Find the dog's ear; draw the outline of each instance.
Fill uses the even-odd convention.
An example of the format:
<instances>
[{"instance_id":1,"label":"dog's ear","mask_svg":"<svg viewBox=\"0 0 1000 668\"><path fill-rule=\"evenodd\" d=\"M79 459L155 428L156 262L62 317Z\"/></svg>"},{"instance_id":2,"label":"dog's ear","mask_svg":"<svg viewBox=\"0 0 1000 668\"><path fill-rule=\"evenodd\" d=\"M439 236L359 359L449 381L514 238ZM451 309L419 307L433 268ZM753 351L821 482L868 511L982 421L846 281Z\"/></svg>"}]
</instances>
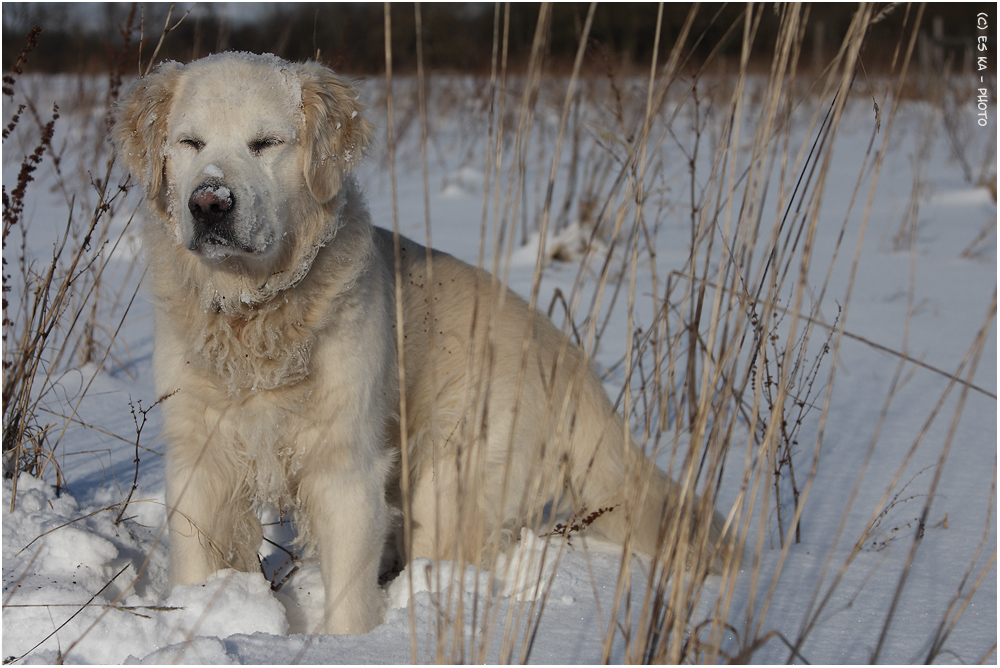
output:
<instances>
[{"instance_id":1,"label":"dog's ear","mask_svg":"<svg viewBox=\"0 0 1000 668\"><path fill-rule=\"evenodd\" d=\"M299 75L305 124L305 136L303 140L306 146L304 171L306 184L313 197L320 203L325 203L334 197L340 189L343 177L359 163L372 138L373 128L363 116L357 89L325 67L315 62L307 62L297 65Z\"/></svg>"},{"instance_id":2,"label":"dog's ear","mask_svg":"<svg viewBox=\"0 0 1000 668\"><path fill-rule=\"evenodd\" d=\"M163 176L167 121L176 81L183 67L175 62L167 62L160 65L152 72L134 83L117 104L115 125L112 130L112 140L117 150L118 156L132 175L140 181L149 201L154 201L159 193Z\"/></svg>"}]
</instances>

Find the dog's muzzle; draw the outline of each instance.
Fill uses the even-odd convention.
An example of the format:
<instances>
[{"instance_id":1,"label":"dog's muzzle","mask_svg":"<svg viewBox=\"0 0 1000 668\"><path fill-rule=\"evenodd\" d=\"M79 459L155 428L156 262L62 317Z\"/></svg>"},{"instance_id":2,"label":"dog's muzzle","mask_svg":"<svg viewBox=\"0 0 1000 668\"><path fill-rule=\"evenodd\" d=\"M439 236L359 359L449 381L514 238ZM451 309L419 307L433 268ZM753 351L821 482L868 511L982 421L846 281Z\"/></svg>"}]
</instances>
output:
<instances>
[{"instance_id":1,"label":"dog's muzzle","mask_svg":"<svg viewBox=\"0 0 1000 668\"><path fill-rule=\"evenodd\" d=\"M188 206L194 222L194 234L188 247L192 251L199 251L205 246L221 246L249 251L238 241L232 220L236 202L231 190L223 184L208 182L195 189L189 197Z\"/></svg>"}]
</instances>

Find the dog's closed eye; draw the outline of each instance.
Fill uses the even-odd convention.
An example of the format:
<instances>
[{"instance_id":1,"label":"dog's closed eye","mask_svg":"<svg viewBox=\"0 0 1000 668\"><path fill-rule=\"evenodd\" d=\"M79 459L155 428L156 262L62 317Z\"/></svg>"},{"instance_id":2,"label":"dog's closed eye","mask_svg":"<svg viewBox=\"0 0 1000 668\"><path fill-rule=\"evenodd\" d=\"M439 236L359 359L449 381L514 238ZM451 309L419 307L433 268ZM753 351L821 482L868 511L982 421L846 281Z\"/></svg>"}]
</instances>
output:
<instances>
[{"instance_id":1,"label":"dog's closed eye","mask_svg":"<svg viewBox=\"0 0 1000 668\"><path fill-rule=\"evenodd\" d=\"M284 141L277 137L271 136L265 136L254 140L248 144L251 151L254 155L260 155L265 149L276 146L282 145Z\"/></svg>"},{"instance_id":2,"label":"dog's closed eye","mask_svg":"<svg viewBox=\"0 0 1000 668\"><path fill-rule=\"evenodd\" d=\"M197 152L201 150L205 146L204 142L198 139L185 137L178 142L183 145L188 146L192 148Z\"/></svg>"}]
</instances>

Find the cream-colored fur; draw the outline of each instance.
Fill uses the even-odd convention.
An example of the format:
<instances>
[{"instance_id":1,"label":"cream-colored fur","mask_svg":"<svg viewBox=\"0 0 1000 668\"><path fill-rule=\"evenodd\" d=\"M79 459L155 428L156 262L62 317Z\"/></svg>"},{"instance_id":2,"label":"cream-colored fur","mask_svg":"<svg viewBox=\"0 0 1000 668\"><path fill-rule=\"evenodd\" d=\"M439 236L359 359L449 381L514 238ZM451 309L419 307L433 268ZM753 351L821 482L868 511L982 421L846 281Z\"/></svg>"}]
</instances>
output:
<instances>
[{"instance_id":1,"label":"cream-colored fur","mask_svg":"<svg viewBox=\"0 0 1000 668\"><path fill-rule=\"evenodd\" d=\"M721 518L691 495L683 505L678 488L634 446L586 359L548 320L486 274L442 252L429 257L425 247L373 227L358 187L350 173L373 135L353 88L317 63L294 64L269 56L222 54L183 65L165 64L135 84L121 101L113 136L120 158L145 190L150 215L144 230L148 288L156 306L154 368L158 393L172 395L164 404L172 583L193 583L224 567L255 570L262 531L255 512L265 503L294 509L301 540L319 553L326 595L326 629L333 633L364 633L380 623L385 603L376 579L383 550L398 543L405 559L422 556L487 564L525 522L535 524L556 504L581 517L598 512L590 529L650 556L681 546L690 562L719 566ZM403 349L397 350L396 267L402 289ZM393 505L409 515L406 522L393 522Z\"/></svg>"}]
</instances>

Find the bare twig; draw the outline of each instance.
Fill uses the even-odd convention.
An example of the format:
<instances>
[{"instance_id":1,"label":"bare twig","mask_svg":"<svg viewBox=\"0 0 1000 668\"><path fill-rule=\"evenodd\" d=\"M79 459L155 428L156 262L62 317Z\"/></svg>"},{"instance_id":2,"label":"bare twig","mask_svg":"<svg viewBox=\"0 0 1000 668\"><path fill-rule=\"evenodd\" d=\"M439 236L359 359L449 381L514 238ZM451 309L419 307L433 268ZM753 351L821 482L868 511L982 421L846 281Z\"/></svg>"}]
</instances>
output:
<instances>
[{"instance_id":1,"label":"bare twig","mask_svg":"<svg viewBox=\"0 0 1000 668\"><path fill-rule=\"evenodd\" d=\"M144 70L142 70L142 76L148 75L156 61L157 57L167 35L178 27L186 18L195 6L194 3L171 27L170 21L175 5L171 3L157 44Z\"/></svg>"}]
</instances>

